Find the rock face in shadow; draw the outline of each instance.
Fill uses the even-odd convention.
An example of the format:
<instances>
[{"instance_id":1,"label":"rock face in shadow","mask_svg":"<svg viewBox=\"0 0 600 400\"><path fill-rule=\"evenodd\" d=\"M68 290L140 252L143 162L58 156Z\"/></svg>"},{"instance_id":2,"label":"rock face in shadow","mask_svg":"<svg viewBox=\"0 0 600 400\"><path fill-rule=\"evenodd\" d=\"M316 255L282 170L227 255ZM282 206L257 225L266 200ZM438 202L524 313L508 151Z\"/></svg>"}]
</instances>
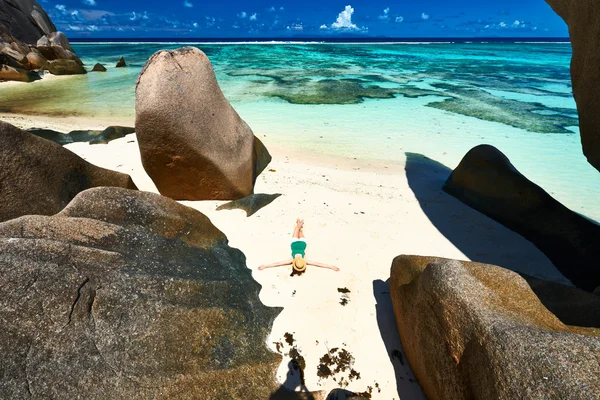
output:
<instances>
[{"instance_id":1,"label":"rock face in shadow","mask_svg":"<svg viewBox=\"0 0 600 400\"><path fill-rule=\"evenodd\" d=\"M540 187L523 176L498 149L488 145L481 145L470 150L450 176L442 189L449 194L528 239L548 257L562 274L578 287L591 292L600 285L600 269L597 264L600 259L600 226L573 212L558 202Z\"/></svg>"},{"instance_id":2,"label":"rock face in shadow","mask_svg":"<svg viewBox=\"0 0 600 400\"><path fill-rule=\"evenodd\" d=\"M392 264L390 289L398 328L406 356L428 399L509 399L526 398L545 399L568 398L598 398L600 394L600 330L565 325L544 307L524 280L516 273L491 265L419 256L398 256Z\"/></svg>"},{"instance_id":3,"label":"rock face in shadow","mask_svg":"<svg viewBox=\"0 0 600 400\"><path fill-rule=\"evenodd\" d=\"M223 210L227 210L240 209L246 212L248 218L263 208L271 203L276 199L282 195L280 194L253 194L239 200L235 200L221 205L215 209L218 211Z\"/></svg>"},{"instance_id":4,"label":"rock face in shadow","mask_svg":"<svg viewBox=\"0 0 600 400\"><path fill-rule=\"evenodd\" d=\"M0 318L3 328L0 332L0 370L0 398L113 399L266 399L276 388L275 373L281 357L269 351L265 344L272 322L280 310L263 306L258 297L260 287L246 267L243 253L228 246L226 237L203 214L159 195L118 188L94 188L81 193L59 214L52 216L26 216L0 224Z\"/></svg>"},{"instance_id":5,"label":"rock face in shadow","mask_svg":"<svg viewBox=\"0 0 600 400\"><path fill-rule=\"evenodd\" d=\"M573 93L576 101L579 117L579 124L583 150L590 164L600 171L600 35L597 30L600 25L600 3L595 1L555 0L545 0L553 9L568 25L572 48L571 72Z\"/></svg>"},{"instance_id":6,"label":"rock face in shadow","mask_svg":"<svg viewBox=\"0 0 600 400\"><path fill-rule=\"evenodd\" d=\"M573 287L520 274L527 282L536 295L548 310L558 317L564 324L585 327L600 328L600 296L588 293Z\"/></svg>"},{"instance_id":7,"label":"rock face in shadow","mask_svg":"<svg viewBox=\"0 0 600 400\"><path fill-rule=\"evenodd\" d=\"M227 101L218 85L211 63L203 52L194 47L186 47L172 51L159 51L151 57L138 78L136 90L136 130L144 168L156 185L161 194L179 200L236 200L251 194L257 176L266 166L271 158L266 149L254 136L251 129L239 116Z\"/></svg>"},{"instance_id":8,"label":"rock face in shadow","mask_svg":"<svg viewBox=\"0 0 600 400\"><path fill-rule=\"evenodd\" d=\"M8 42L21 41L26 44L35 45L38 39L43 35L56 31L56 28L46 13L36 1L0 0L0 39Z\"/></svg>"},{"instance_id":9,"label":"rock face in shadow","mask_svg":"<svg viewBox=\"0 0 600 400\"><path fill-rule=\"evenodd\" d=\"M92 144L107 144L113 140L124 137L135 132L135 128L131 127L115 126L110 126L102 131L96 130L78 130L65 133L49 129L42 129L36 128L28 129L27 131L32 134L54 142L63 145L76 142L86 142Z\"/></svg>"},{"instance_id":10,"label":"rock face in shadow","mask_svg":"<svg viewBox=\"0 0 600 400\"><path fill-rule=\"evenodd\" d=\"M128 175L98 167L89 163L70 151L57 144L30 134L4 122L0 122L0 212L0 221L4 221L24 215L34 214L51 215L60 211L80 192L93 187L102 186L111 186L135 189L135 185Z\"/></svg>"}]
</instances>

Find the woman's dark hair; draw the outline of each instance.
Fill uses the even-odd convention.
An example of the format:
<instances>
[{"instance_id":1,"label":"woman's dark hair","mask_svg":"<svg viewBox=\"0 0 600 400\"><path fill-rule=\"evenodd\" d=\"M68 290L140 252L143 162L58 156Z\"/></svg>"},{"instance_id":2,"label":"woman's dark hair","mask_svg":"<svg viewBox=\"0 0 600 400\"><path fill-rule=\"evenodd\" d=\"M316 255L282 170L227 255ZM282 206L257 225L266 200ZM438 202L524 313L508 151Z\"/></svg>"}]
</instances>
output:
<instances>
[{"instance_id":1,"label":"woman's dark hair","mask_svg":"<svg viewBox=\"0 0 600 400\"><path fill-rule=\"evenodd\" d=\"M306 271L306 269L305 269L302 271L298 271L294 268L292 266L292 273L290 275L292 278L294 275L298 275L299 276L305 273Z\"/></svg>"}]
</instances>

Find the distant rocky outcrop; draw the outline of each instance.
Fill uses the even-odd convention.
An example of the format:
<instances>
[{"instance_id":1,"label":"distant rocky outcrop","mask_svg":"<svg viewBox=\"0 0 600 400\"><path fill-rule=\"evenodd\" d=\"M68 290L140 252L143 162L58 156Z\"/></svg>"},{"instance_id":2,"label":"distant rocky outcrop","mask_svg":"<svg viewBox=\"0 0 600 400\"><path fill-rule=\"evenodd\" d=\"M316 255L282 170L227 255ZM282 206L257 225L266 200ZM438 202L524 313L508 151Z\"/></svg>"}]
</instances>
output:
<instances>
[{"instance_id":1,"label":"distant rocky outcrop","mask_svg":"<svg viewBox=\"0 0 600 400\"><path fill-rule=\"evenodd\" d=\"M35 81L40 79L40 76L34 72L23 69L17 67L13 67L8 65L0 65L0 80L12 81L31 82Z\"/></svg>"},{"instance_id":2,"label":"distant rocky outcrop","mask_svg":"<svg viewBox=\"0 0 600 400\"><path fill-rule=\"evenodd\" d=\"M144 168L156 185L161 194L179 200L230 200L242 198L252 193L255 180L271 159L265 147L255 138L251 129L239 116L227 101L218 85L211 63L204 53L192 46L170 51L159 51L151 57L138 78L136 92L136 130Z\"/></svg>"},{"instance_id":3,"label":"distant rocky outcrop","mask_svg":"<svg viewBox=\"0 0 600 400\"><path fill-rule=\"evenodd\" d=\"M96 63L92 69L92 72L106 72L107 70L102 64L98 63Z\"/></svg>"},{"instance_id":4,"label":"distant rocky outcrop","mask_svg":"<svg viewBox=\"0 0 600 400\"><path fill-rule=\"evenodd\" d=\"M118 61L116 65L116 68L120 68L125 67L127 66L125 60L123 56L121 56Z\"/></svg>"},{"instance_id":5,"label":"distant rocky outcrop","mask_svg":"<svg viewBox=\"0 0 600 400\"><path fill-rule=\"evenodd\" d=\"M554 10L568 25L572 46L572 54L571 71L573 92L577 105L579 117L579 125L584 154L592 165L600 171L600 35L597 28L600 24L600 3L596 1L546 0Z\"/></svg>"},{"instance_id":6,"label":"distant rocky outcrop","mask_svg":"<svg viewBox=\"0 0 600 400\"><path fill-rule=\"evenodd\" d=\"M51 74L58 75L65 75L86 74L85 68L80 64L72 60L64 59L56 60L47 62L46 68Z\"/></svg>"},{"instance_id":7,"label":"distant rocky outcrop","mask_svg":"<svg viewBox=\"0 0 600 400\"><path fill-rule=\"evenodd\" d=\"M96 188L82 192L59 214L52 216L26 216L0 224L0 318L3 322L0 332L0 370L0 398L117 399L265 399L278 387L274 374L282 358L267 348L266 340L279 309L264 306L259 299L260 284L253 280L242 252L228 246L227 238L203 214L159 195L117 188Z\"/></svg>"},{"instance_id":8,"label":"distant rocky outcrop","mask_svg":"<svg viewBox=\"0 0 600 400\"><path fill-rule=\"evenodd\" d=\"M540 187L523 176L510 162L506 156L493 146L481 145L469 151L447 180L443 190L470 206L528 239L548 257L564 276L568 278L575 286L591 292L600 285L600 269L597 264L600 259L600 226L563 206Z\"/></svg>"},{"instance_id":9,"label":"distant rocky outcrop","mask_svg":"<svg viewBox=\"0 0 600 400\"><path fill-rule=\"evenodd\" d=\"M65 133L49 129L32 128L27 130L31 134L35 135L62 145L78 142L86 142L92 144L108 144L110 141L124 137L135 132L135 128L131 127L115 126L110 126L103 130L77 130Z\"/></svg>"},{"instance_id":10,"label":"distant rocky outcrop","mask_svg":"<svg viewBox=\"0 0 600 400\"><path fill-rule=\"evenodd\" d=\"M0 41L9 42L21 42L28 45L34 45L40 37L58 31L41 6L35 1L29 0L25 1L11 0L0 0Z\"/></svg>"},{"instance_id":11,"label":"distant rocky outcrop","mask_svg":"<svg viewBox=\"0 0 600 400\"><path fill-rule=\"evenodd\" d=\"M61 32L57 32L55 26L40 5L34 1L0 0L0 54L10 59L0 58L0 80L15 80L29 82L40 78L37 71L46 70L54 74L82 74L86 72L81 61L75 54L66 36Z\"/></svg>"},{"instance_id":12,"label":"distant rocky outcrop","mask_svg":"<svg viewBox=\"0 0 600 400\"><path fill-rule=\"evenodd\" d=\"M26 58L30 65L33 69L44 69L47 65L48 61L37 49L33 49L35 50L27 54Z\"/></svg>"},{"instance_id":13,"label":"distant rocky outcrop","mask_svg":"<svg viewBox=\"0 0 600 400\"><path fill-rule=\"evenodd\" d=\"M428 399L517 399L600 398L600 329L585 327L567 326L545 308L524 279L510 271L491 265L419 256L398 256L392 264L390 289L395 314L404 352ZM597 297L580 290L577 297Z\"/></svg>"},{"instance_id":14,"label":"distant rocky outcrop","mask_svg":"<svg viewBox=\"0 0 600 400\"><path fill-rule=\"evenodd\" d=\"M80 191L99 186L112 186L135 189L136 187L128 175L104 169L91 164L59 145L33 135L4 122L0 122L0 212L0 222L30 214L51 215L61 211Z\"/></svg>"}]
</instances>

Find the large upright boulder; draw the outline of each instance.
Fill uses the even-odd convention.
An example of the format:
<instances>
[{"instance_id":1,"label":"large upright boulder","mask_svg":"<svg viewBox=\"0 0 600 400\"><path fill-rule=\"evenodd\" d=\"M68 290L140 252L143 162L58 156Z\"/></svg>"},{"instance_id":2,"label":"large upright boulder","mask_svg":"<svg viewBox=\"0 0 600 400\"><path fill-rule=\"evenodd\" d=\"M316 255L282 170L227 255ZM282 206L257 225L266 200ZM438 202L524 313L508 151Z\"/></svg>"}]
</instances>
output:
<instances>
[{"instance_id":1,"label":"large upright boulder","mask_svg":"<svg viewBox=\"0 0 600 400\"><path fill-rule=\"evenodd\" d=\"M226 99L218 85L211 63L203 52L193 47L186 47L171 51L159 51L150 58L138 78L136 90L136 131L144 168L156 185L161 194L179 200L225 200L242 198L252 193L255 180L271 159L265 147L255 138L251 129L239 116Z\"/></svg>"},{"instance_id":2,"label":"large upright boulder","mask_svg":"<svg viewBox=\"0 0 600 400\"><path fill-rule=\"evenodd\" d=\"M581 137L584 153L589 161L596 169L600 170L600 32L598 28L600 24L600 2L593 0L584 1L570 0L546 0L554 10L568 25L572 48L571 72L573 92L577 105Z\"/></svg>"},{"instance_id":3,"label":"large upright boulder","mask_svg":"<svg viewBox=\"0 0 600 400\"><path fill-rule=\"evenodd\" d=\"M80 191L99 186L111 186L134 189L136 188L129 175L104 169L91 164L70 151L57 144L33 135L4 122L0 122L0 222L28 214L51 215L61 211Z\"/></svg>"},{"instance_id":4,"label":"large upright boulder","mask_svg":"<svg viewBox=\"0 0 600 400\"><path fill-rule=\"evenodd\" d=\"M0 224L0 354L0 399L22 399L266 399L278 387L274 374L282 358L267 348L266 339L278 310L264 306L259 299L260 284L253 280L242 253L228 246L227 238L203 214L160 195L118 188L94 188L81 193L61 212L54 216L26 216Z\"/></svg>"},{"instance_id":5,"label":"large upright boulder","mask_svg":"<svg viewBox=\"0 0 600 400\"><path fill-rule=\"evenodd\" d=\"M600 398L600 329L568 326L547 310L530 288L525 280L515 273L496 266L429 257L411 256L399 256L392 263L390 290L397 323L405 355L428 399L593 399ZM597 297L580 290L578 297Z\"/></svg>"},{"instance_id":6,"label":"large upright boulder","mask_svg":"<svg viewBox=\"0 0 600 400\"><path fill-rule=\"evenodd\" d=\"M600 226L563 206L540 187L523 176L510 162L506 156L493 146L481 145L469 151L447 180L443 190L470 206L526 238L542 251L553 263L561 273L577 287L592 292L600 285L600 269L598 265L600 258Z\"/></svg>"}]
</instances>

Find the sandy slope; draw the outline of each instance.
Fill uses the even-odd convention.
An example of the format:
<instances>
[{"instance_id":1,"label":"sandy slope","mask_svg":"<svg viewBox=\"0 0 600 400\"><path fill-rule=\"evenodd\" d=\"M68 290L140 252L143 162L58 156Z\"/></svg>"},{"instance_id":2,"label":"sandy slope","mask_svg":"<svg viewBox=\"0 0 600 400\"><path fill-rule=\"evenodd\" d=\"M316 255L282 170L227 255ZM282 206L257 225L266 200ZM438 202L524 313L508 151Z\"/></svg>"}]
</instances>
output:
<instances>
[{"instance_id":1,"label":"sandy slope","mask_svg":"<svg viewBox=\"0 0 600 400\"><path fill-rule=\"evenodd\" d=\"M347 389L362 392L371 387L374 399L417 399L423 396L403 356L399 356L401 347L395 326L387 282L392 259L399 254L417 254L483 261L523 271L535 276L565 281L560 274L541 253L525 240L445 194L439 188L448 175L442 167L423 162L419 157L400 155L397 166L367 165L359 161L303 154L270 146L268 137L261 137L275 158L257 182L256 193L282 193L281 197L249 218L242 210L215 211L216 207L226 202L182 202L205 213L228 237L231 245L243 251L255 278L262 286L261 299L266 305L284 307L275 322L268 343L273 350L288 354L291 347L285 341L285 333L293 334L294 344L306 361L305 378L307 390L329 390L339 386L340 379L351 382ZM140 190L157 191L142 167L134 134L105 145L71 144L68 148L94 164L130 174ZM307 258L337 265L341 272L313 268L301 277L289 277L290 270L285 268L256 271L258 265L288 258L291 231L297 216L305 218L305 232L308 239ZM359 379L349 379L350 369L323 380L316 375L319 359L334 348L347 349L353 357L352 369L361 374ZM290 375L287 355L277 374L279 381L291 388L299 387L299 374ZM19 125L39 125L40 121L21 120ZM347 288L350 292L343 296L337 288ZM340 305L344 296L348 302Z\"/></svg>"}]
</instances>

